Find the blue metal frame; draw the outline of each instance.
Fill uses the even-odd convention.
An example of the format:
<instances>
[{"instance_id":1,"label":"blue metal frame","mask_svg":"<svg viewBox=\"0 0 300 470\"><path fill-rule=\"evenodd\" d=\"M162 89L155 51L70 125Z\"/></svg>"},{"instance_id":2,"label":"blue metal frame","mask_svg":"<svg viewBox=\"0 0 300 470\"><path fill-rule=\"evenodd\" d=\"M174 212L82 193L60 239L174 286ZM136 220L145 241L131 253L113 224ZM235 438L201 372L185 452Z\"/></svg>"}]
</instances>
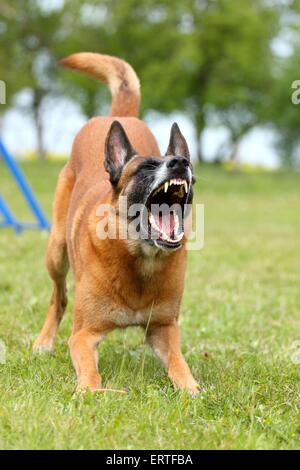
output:
<instances>
[{"instance_id":1,"label":"blue metal frame","mask_svg":"<svg viewBox=\"0 0 300 470\"><path fill-rule=\"evenodd\" d=\"M0 213L2 213L3 219L0 223L0 227L5 227L10 226L12 227L19 233L21 230L20 224L18 222L14 217L10 210L6 204L2 196L0 194Z\"/></svg>"},{"instance_id":2,"label":"blue metal frame","mask_svg":"<svg viewBox=\"0 0 300 470\"><path fill-rule=\"evenodd\" d=\"M35 217L37 221L37 224L24 223L18 222L12 214L4 200L0 194L0 212L3 216L3 222L0 221L0 227L12 226L18 233L24 229L35 229L50 230L50 225L45 216L32 190L26 180L25 177L15 161L8 151L0 138L0 152L6 165L11 173L23 196Z\"/></svg>"}]
</instances>

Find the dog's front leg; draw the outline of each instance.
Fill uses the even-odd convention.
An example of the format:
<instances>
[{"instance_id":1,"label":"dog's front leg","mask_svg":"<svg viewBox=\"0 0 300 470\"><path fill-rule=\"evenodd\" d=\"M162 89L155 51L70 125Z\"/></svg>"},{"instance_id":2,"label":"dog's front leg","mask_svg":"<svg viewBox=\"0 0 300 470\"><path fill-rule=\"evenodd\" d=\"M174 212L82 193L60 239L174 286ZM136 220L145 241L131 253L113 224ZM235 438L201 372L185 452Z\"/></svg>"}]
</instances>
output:
<instances>
[{"instance_id":1,"label":"dog's front leg","mask_svg":"<svg viewBox=\"0 0 300 470\"><path fill-rule=\"evenodd\" d=\"M180 335L177 321L175 321L168 325L162 325L150 326L147 335L148 341L154 351L164 364L168 371L168 375L172 381L176 389L184 389L194 396L199 392L199 386L193 377L189 368L182 354L180 346Z\"/></svg>"},{"instance_id":2,"label":"dog's front leg","mask_svg":"<svg viewBox=\"0 0 300 470\"><path fill-rule=\"evenodd\" d=\"M77 386L77 391L89 389L95 391L101 389L101 377L98 371L98 359L97 346L104 337L106 332L98 332L92 331L87 328L85 328L78 331L71 336L69 340L69 347L72 360L77 376L78 381Z\"/></svg>"}]
</instances>

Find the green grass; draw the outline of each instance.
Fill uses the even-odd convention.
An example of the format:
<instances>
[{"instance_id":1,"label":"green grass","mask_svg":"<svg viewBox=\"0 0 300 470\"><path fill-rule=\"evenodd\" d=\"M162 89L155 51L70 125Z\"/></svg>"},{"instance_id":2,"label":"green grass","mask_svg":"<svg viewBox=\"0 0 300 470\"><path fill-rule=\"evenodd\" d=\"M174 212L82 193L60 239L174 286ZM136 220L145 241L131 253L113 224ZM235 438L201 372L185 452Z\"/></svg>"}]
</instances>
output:
<instances>
[{"instance_id":1,"label":"green grass","mask_svg":"<svg viewBox=\"0 0 300 470\"><path fill-rule=\"evenodd\" d=\"M195 401L185 394L174 392L161 365L143 343L143 335L137 328L111 334L100 347L100 367L105 385L113 387L126 387L129 392L126 397L110 394L80 397L73 394L75 378L66 343L71 330L72 281L69 277L70 290L68 311L59 331L54 356L32 356L32 343L42 325L50 294L51 285L44 266L44 255L48 235L32 231L16 236L9 230L0 230L0 337L7 347L6 364L0 365L0 447L7 449L141 448L164 449L294 449L300 447L300 366L293 362L293 343L300 339L300 236L300 174L281 173L236 174L205 166L198 171L196 201L205 203L205 245L203 251L190 253L187 280L181 315L182 344L186 358L203 388L202 394ZM43 206L50 216L55 181L60 163L26 163L23 167ZM29 218L13 185L0 163L0 188L19 215Z\"/></svg>"}]
</instances>

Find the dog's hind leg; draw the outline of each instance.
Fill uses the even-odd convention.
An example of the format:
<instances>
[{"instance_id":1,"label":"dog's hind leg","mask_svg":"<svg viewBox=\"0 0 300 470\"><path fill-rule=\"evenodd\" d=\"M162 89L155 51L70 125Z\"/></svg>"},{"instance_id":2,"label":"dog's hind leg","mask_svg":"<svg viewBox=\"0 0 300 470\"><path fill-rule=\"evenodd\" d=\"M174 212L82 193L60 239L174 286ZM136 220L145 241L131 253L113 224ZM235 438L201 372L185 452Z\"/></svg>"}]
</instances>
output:
<instances>
[{"instance_id":1,"label":"dog's hind leg","mask_svg":"<svg viewBox=\"0 0 300 470\"><path fill-rule=\"evenodd\" d=\"M46 263L49 274L53 281L53 290L48 310L44 324L39 336L34 343L33 348L37 352L53 350L54 337L64 314L67 303L66 286L66 278L69 268L66 239L66 223L69 204L74 182L73 174L67 165L61 172L59 176L54 202L53 213L53 223L47 250Z\"/></svg>"}]
</instances>

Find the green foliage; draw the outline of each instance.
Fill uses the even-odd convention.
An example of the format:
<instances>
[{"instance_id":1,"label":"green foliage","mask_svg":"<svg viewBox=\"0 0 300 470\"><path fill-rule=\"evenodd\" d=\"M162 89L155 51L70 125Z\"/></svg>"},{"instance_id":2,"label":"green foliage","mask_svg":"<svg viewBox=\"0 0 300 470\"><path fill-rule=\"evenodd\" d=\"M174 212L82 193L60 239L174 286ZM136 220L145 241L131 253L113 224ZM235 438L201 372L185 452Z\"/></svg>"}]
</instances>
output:
<instances>
[{"instance_id":1,"label":"green foliage","mask_svg":"<svg viewBox=\"0 0 300 470\"><path fill-rule=\"evenodd\" d=\"M298 64L300 49L298 45L289 56L281 60L275 71L276 77L265 104L264 116L267 123L275 130L277 137L276 144L281 156L282 163L286 166L291 167L300 167L300 90L300 76Z\"/></svg>"},{"instance_id":2,"label":"green foliage","mask_svg":"<svg viewBox=\"0 0 300 470\"><path fill-rule=\"evenodd\" d=\"M153 109L166 113L176 110L182 110L191 116L200 135L206 123L211 124L211 116L230 128L234 141L260 120L257 113L262 97L270 83L273 55L270 47L271 41L278 31L278 9L266 6L263 0L246 0L242 2L223 0L197 2L189 0L184 2L179 1L128 0L121 2L108 0L96 1L85 1L86 20L89 26L87 32L80 35L82 44L95 44L95 49L123 57L133 65L141 79L143 95L143 112ZM74 52L73 45L69 43L69 52Z\"/></svg>"},{"instance_id":3,"label":"green foliage","mask_svg":"<svg viewBox=\"0 0 300 470\"><path fill-rule=\"evenodd\" d=\"M271 126L275 129L277 137L277 145L281 155L283 164L290 167L300 166L300 102L293 103L292 96L296 92L299 101L300 93L296 89L292 88L292 84L296 79L300 80L299 68L296 61L299 57L300 49L288 59L279 73L278 78L273 88L272 101L267 111L267 119Z\"/></svg>"},{"instance_id":4,"label":"green foliage","mask_svg":"<svg viewBox=\"0 0 300 470\"><path fill-rule=\"evenodd\" d=\"M271 67L273 60L273 56L270 45L278 30L278 13L277 8L266 6L266 2L259 0L246 0L242 2L229 2L225 0L219 0L215 2L206 2L206 8L202 10L194 8L194 27L192 43L195 49L193 59L197 65L194 73L189 95L192 99L195 121L199 134L206 124L213 124L225 125L230 132L233 145L252 127L260 121L259 108L271 80Z\"/></svg>"},{"instance_id":5,"label":"green foliage","mask_svg":"<svg viewBox=\"0 0 300 470\"><path fill-rule=\"evenodd\" d=\"M17 93L24 90L30 91L30 99L24 110L28 114L32 116L36 127L38 152L41 159L45 157L45 152L43 138L44 134L43 123L43 106L46 98L50 95L54 95L57 89L56 79L57 73L55 50L56 45L60 42L60 38L64 28L61 22L61 9L55 9L47 8L44 1L38 0L28 0L25 8L23 0L15 0L0 6L0 35L1 53L5 50L1 73L1 77L7 84L8 103L12 103Z\"/></svg>"},{"instance_id":6,"label":"green foliage","mask_svg":"<svg viewBox=\"0 0 300 470\"><path fill-rule=\"evenodd\" d=\"M44 95L55 89L55 56L52 54L56 44L59 40L60 10L46 10L41 6L42 2L35 0L28 0L24 9L24 3L20 0L15 0L10 2L6 8L1 5L0 12L1 36L1 54L5 50L5 58L2 65L1 72L1 76L8 84L10 91L10 99L13 99L13 92L21 91L26 88L31 89L34 95L37 90Z\"/></svg>"}]
</instances>

